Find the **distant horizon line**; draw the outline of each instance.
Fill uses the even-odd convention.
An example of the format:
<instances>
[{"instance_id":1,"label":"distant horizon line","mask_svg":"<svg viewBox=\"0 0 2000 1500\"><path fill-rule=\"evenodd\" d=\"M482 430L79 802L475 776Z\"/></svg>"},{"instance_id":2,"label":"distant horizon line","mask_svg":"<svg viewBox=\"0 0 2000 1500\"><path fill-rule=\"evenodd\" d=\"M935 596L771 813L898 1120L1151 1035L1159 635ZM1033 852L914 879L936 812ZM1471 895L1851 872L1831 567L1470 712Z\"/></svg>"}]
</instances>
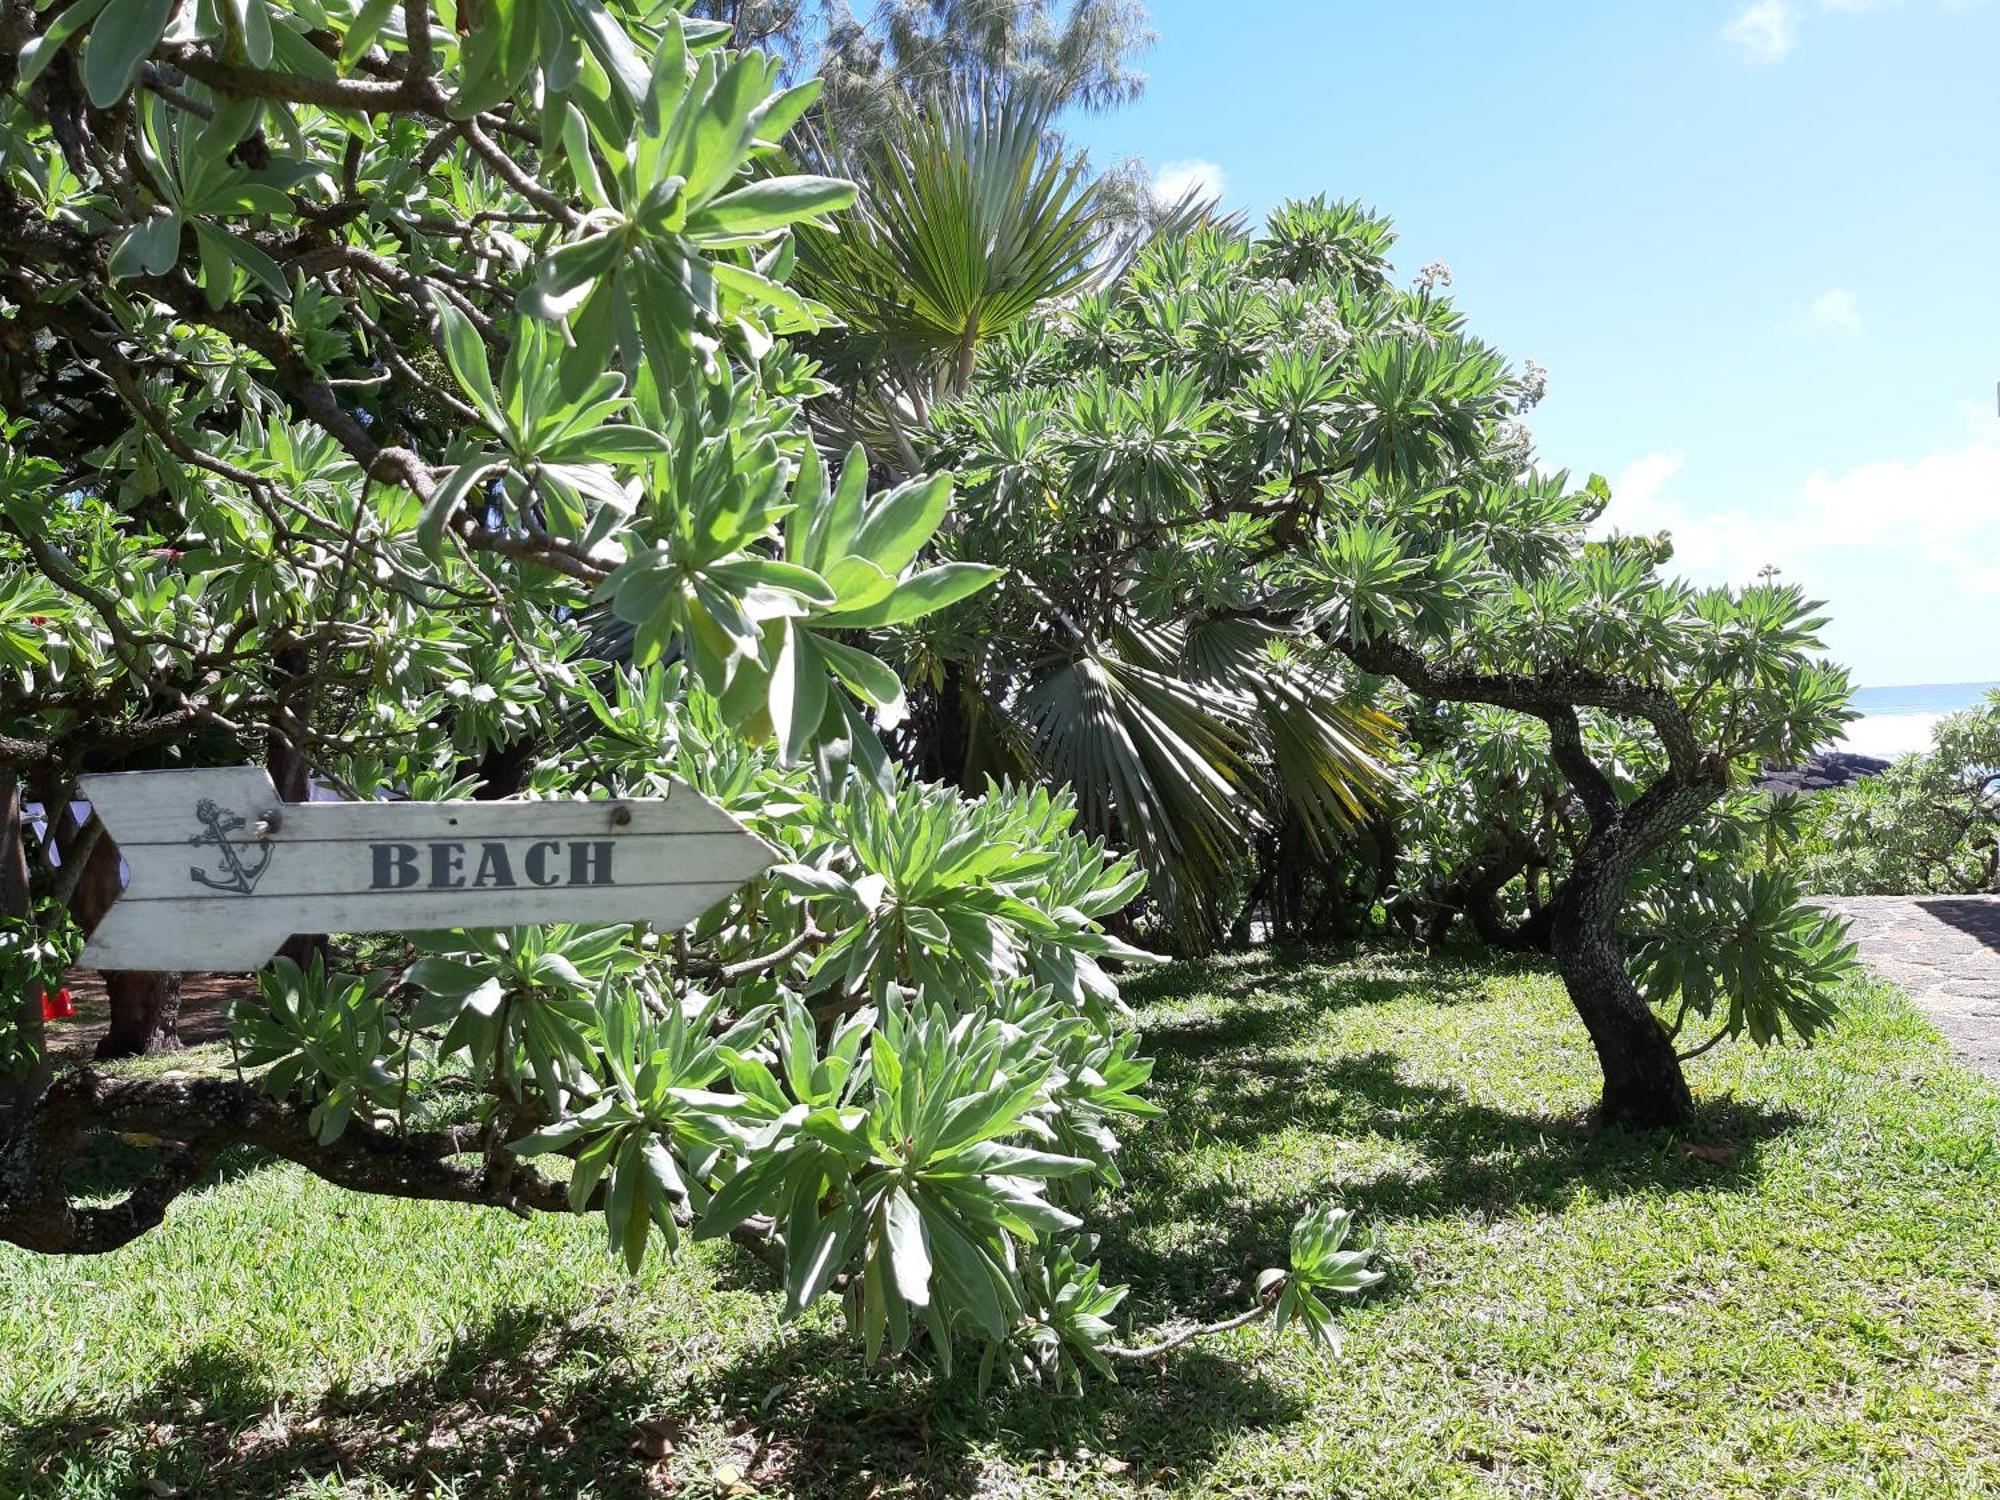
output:
<instances>
[{"instance_id":1,"label":"distant horizon line","mask_svg":"<svg viewBox=\"0 0 2000 1500\"><path fill-rule=\"evenodd\" d=\"M1977 679L1952 682L1883 683L1855 684L1855 691L1876 691L1892 689L1940 689L1986 687L2000 687L2000 679Z\"/></svg>"}]
</instances>

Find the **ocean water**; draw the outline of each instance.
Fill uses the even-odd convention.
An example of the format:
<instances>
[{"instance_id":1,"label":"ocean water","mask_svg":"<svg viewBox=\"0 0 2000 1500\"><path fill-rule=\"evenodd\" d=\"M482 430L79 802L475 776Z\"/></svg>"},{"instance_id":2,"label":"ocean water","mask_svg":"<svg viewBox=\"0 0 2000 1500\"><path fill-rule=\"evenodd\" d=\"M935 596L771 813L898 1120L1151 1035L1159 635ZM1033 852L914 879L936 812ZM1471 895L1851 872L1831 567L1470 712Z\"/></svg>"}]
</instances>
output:
<instances>
[{"instance_id":1,"label":"ocean water","mask_svg":"<svg viewBox=\"0 0 2000 1500\"><path fill-rule=\"evenodd\" d=\"M1945 714L1979 706L1988 693L2000 687L2000 682L1867 687L1855 690L1852 704L1863 716L1849 723L1836 748L1889 759L1928 750L1933 726Z\"/></svg>"}]
</instances>

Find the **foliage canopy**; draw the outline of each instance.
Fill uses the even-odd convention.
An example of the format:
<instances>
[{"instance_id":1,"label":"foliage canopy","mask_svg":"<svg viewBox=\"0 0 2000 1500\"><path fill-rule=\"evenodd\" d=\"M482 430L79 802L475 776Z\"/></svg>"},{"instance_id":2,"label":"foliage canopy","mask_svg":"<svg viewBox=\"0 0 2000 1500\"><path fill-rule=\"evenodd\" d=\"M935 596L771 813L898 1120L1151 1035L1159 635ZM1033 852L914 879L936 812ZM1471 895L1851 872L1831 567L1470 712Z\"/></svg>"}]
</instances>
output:
<instances>
[{"instance_id":1,"label":"foliage canopy","mask_svg":"<svg viewBox=\"0 0 2000 1500\"><path fill-rule=\"evenodd\" d=\"M244 1078L117 1078L78 1068L31 1092L0 1157L0 1236L40 1251L103 1252L144 1233L229 1144L254 1143L359 1190L603 1217L611 1246L635 1266L655 1238L729 1235L773 1260L795 1309L838 1295L869 1357L921 1343L945 1363L969 1343L993 1369L1073 1380L1121 1351L1080 1211L1117 1173L1118 1125L1150 1109L1107 961L1146 957L1105 930L1142 877L1077 824L1073 799L1029 787L962 796L892 766L875 734L906 706L883 641L990 588L999 571L948 546L951 478L937 470L882 483L857 451L829 464L807 434L801 409L827 388L789 338L828 326L828 310L791 286L795 230L850 206L850 183L799 169L781 143L818 96L710 23L619 0L431 4L81 1L61 10L6 9L13 86L0 107L0 290L12 315L0 481L0 763L52 812L33 884L57 892L103 841L60 814L78 768L283 760L352 797L616 797L693 784L782 851L782 862L682 934L572 927L435 933L353 975L316 953L275 964L231 1020ZM1327 1297L1368 1283L1338 1217L1316 1215L1255 1308L1327 1332ZM153 1175L108 1207L71 1199L63 1164L99 1128L161 1140Z\"/></svg>"}]
</instances>

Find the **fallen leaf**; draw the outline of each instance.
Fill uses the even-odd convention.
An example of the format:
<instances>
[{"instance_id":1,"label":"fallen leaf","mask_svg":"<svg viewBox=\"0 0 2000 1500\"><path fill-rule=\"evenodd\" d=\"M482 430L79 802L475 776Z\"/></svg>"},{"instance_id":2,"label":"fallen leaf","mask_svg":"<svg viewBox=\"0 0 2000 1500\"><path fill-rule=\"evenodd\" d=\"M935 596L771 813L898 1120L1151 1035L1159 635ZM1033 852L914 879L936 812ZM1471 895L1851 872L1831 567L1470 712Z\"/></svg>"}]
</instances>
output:
<instances>
[{"instance_id":1,"label":"fallen leaf","mask_svg":"<svg viewBox=\"0 0 2000 1500\"><path fill-rule=\"evenodd\" d=\"M684 1430L684 1424L676 1419L653 1418L640 1420L636 1425L635 1436L631 1444L632 1450L641 1456L653 1460L664 1458L673 1451Z\"/></svg>"}]
</instances>

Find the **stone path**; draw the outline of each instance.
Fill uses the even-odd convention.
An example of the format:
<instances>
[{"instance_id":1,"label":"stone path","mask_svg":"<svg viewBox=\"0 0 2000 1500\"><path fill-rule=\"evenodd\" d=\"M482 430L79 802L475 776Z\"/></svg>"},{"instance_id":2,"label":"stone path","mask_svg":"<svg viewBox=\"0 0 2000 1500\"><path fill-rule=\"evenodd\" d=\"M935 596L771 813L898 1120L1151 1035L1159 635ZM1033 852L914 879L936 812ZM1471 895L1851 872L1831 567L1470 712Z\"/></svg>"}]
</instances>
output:
<instances>
[{"instance_id":1,"label":"stone path","mask_svg":"<svg viewBox=\"0 0 2000 1500\"><path fill-rule=\"evenodd\" d=\"M1881 977L1902 988L1942 1031L1956 1051L1986 1076L2000 1082L2000 896L1942 896L1934 897L1815 897L1817 904L1849 918L1863 961Z\"/></svg>"}]
</instances>

